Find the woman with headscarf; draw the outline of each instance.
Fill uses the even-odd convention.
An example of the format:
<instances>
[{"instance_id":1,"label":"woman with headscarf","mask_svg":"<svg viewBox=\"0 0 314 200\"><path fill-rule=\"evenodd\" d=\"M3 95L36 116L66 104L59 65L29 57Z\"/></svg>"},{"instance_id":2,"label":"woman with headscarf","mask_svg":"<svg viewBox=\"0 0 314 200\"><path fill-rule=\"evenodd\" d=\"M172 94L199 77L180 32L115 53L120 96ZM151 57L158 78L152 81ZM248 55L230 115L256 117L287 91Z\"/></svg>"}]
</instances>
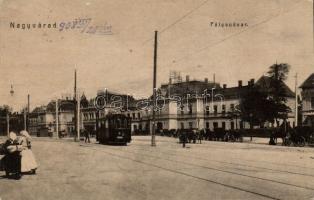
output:
<instances>
[{"instance_id":1,"label":"woman with headscarf","mask_svg":"<svg viewBox=\"0 0 314 200\"><path fill-rule=\"evenodd\" d=\"M21 157L20 153L23 149L23 148L18 142L16 134L14 132L10 132L9 135L9 137L4 144L3 147L5 150L5 155L2 159L4 171L6 172L6 175L7 177L12 176L16 179L20 179L21 177Z\"/></svg>"},{"instance_id":2,"label":"woman with headscarf","mask_svg":"<svg viewBox=\"0 0 314 200\"><path fill-rule=\"evenodd\" d=\"M20 132L20 136L21 135L19 138L20 142L23 147L24 150L21 153L22 158L21 161L21 172L24 173L30 173L35 174L38 166L33 153L31 150L31 137L28 133L28 132L24 130Z\"/></svg>"}]
</instances>

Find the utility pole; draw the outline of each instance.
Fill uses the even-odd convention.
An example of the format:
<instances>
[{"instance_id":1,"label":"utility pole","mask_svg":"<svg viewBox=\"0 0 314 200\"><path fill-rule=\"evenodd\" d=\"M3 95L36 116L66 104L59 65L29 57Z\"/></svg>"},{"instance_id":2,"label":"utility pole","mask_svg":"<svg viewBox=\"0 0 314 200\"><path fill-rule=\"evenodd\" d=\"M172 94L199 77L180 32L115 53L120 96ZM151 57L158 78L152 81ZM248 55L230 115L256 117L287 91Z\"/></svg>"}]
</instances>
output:
<instances>
[{"instance_id":1,"label":"utility pole","mask_svg":"<svg viewBox=\"0 0 314 200\"><path fill-rule=\"evenodd\" d=\"M56 136L58 139L59 135L59 121L58 114L59 116L58 109L58 98L56 98L55 109L56 114L55 118L56 124Z\"/></svg>"},{"instance_id":2,"label":"utility pole","mask_svg":"<svg viewBox=\"0 0 314 200\"><path fill-rule=\"evenodd\" d=\"M75 69L75 75L74 86L75 102L76 111L75 114L76 114L74 123L76 123L76 131L77 135L76 136L78 140L79 143L80 141L80 96L78 91L77 90L77 72Z\"/></svg>"},{"instance_id":3,"label":"utility pole","mask_svg":"<svg viewBox=\"0 0 314 200\"><path fill-rule=\"evenodd\" d=\"M7 134L9 138L10 126L10 116L8 115L10 115L9 111L10 107L8 107L7 116ZM13 85L11 85L10 95L13 97L14 94ZM13 105L12 107L12 113L13 111Z\"/></svg>"},{"instance_id":4,"label":"utility pole","mask_svg":"<svg viewBox=\"0 0 314 200\"><path fill-rule=\"evenodd\" d=\"M153 124L152 131L151 146L156 146L155 137L155 131L156 121L155 117L156 99L156 83L157 65L157 37L158 31L155 31L154 51L154 63L153 86Z\"/></svg>"},{"instance_id":5,"label":"utility pole","mask_svg":"<svg viewBox=\"0 0 314 200\"><path fill-rule=\"evenodd\" d=\"M297 78L298 74L296 72L295 79L295 125L297 128L298 124L298 102L297 87Z\"/></svg>"},{"instance_id":6,"label":"utility pole","mask_svg":"<svg viewBox=\"0 0 314 200\"><path fill-rule=\"evenodd\" d=\"M80 98L78 92L77 95L77 102L76 100L77 104L77 134L78 142L80 142Z\"/></svg>"},{"instance_id":7,"label":"utility pole","mask_svg":"<svg viewBox=\"0 0 314 200\"><path fill-rule=\"evenodd\" d=\"M30 94L28 94L27 101L28 102L27 105L27 109L26 124L26 130L29 131L29 120L30 106Z\"/></svg>"},{"instance_id":8,"label":"utility pole","mask_svg":"<svg viewBox=\"0 0 314 200\"><path fill-rule=\"evenodd\" d=\"M74 77L74 93L73 97L74 105L74 121L73 119L74 125L75 133L77 133L77 99L76 101L77 96L77 92L76 79L76 70L75 68ZM74 135L74 138L76 142L76 135Z\"/></svg>"},{"instance_id":9,"label":"utility pole","mask_svg":"<svg viewBox=\"0 0 314 200\"><path fill-rule=\"evenodd\" d=\"M9 138L10 126L10 122L9 111L8 109L6 117L7 123L7 135Z\"/></svg>"},{"instance_id":10,"label":"utility pole","mask_svg":"<svg viewBox=\"0 0 314 200\"><path fill-rule=\"evenodd\" d=\"M27 115L26 111L27 113L27 109L25 106L23 114L24 116L24 130L27 130Z\"/></svg>"}]
</instances>

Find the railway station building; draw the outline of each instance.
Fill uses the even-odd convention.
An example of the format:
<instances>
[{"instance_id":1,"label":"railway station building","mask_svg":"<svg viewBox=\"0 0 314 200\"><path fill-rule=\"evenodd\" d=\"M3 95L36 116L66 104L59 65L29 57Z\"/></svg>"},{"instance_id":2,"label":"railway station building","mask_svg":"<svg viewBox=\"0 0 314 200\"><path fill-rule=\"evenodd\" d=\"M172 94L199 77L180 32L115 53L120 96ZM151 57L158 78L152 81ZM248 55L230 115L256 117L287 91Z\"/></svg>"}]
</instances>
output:
<instances>
[{"instance_id":1,"label":"railway station building","mask_svg":"<svg viewBox=\"0 0 314 200\"><path fill-rule=\"evenodd\" d=\"M159 96L157 106L159 108L156 112L156 126L157 130L187 129L207 129L222 128L227 130L234 129L250 128L249 123L242 121L236 108L240 104L241 96L251 85L258 84L262 87L266 87L269 82L268 77L262 76L255 84L254 79L249 80L245 86L240 79L235 87L228 87L225 83L221 86L219 83L209 82L207 78L202 81L198 80L191 80L187 75L185 81L174 82L170 79L168 84L162 84L158 91ZM132 132L149 133L152 129L152 107L143 109L137 105L145 104L144 100L136 100L133 104L125 114L132 118ZM291 109L292 112L288 114L287 122L292 126L296 125L294 112L295 108L295 93L290 90L288 86L285 85L287 104ZM264 123L263 127L271 127L276 126L276 124Z\"/></svg>"}]
</instances>

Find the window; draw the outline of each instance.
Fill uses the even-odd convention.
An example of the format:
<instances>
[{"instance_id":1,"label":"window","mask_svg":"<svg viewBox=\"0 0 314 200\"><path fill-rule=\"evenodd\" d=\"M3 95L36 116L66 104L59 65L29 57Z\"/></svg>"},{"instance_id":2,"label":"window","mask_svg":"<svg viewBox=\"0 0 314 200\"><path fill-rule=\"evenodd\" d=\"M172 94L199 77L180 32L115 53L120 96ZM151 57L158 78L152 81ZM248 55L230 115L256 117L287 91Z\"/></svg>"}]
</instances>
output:
<instances>
[{"instance_id":1,"label":"window","mask_svg":"<svg viewBox=\"0 0 314 200\"><path fill-rule=\"evenodd\" d=\"M231 130L234 130L234 122L232 121L230 125L231 126Z\"/></svg>"},{"instance_id":2,"label":"window","mask_svg":"<svg viewBox=\"0 0 314 200\"><path fill-rule=\"evenodd\" d=\"M218 122L213 122L213 125L214 129L218 128Z\"/></svg>"},{"instance_id":3,"label":"window","mask_svg":"<svg viewBox=\"0 0 314 200\"><path fill-rule=\"evenodd\" d=\"M191 116L192 112L192 104L189 104L188 109L189 109L189 113Z\"/></svg>"},{"instance_id":4,"label":"window","mask_svg":"<svg viewBox=\"0 0 314 200\"><path fill-rule=\"evenodd\" d=\"M225 129L226 127L226 126L225 122L222 122L222 128Z\"/></svg>"},{"instance_id":5,"label":"window","mask_svg":"<svg viewBox=\"0 0 314 200\"><path fill-rule=\"evenodd\" d=\"M184 106L182 104L180 107L180 111L181 115L184 115Z\"/></svg>"},{"instance_id":6,"label":"window","mask_svg":"<svg viewBox=\"0 0 314 200\"><path fill-rule=\"evenodd\" d=\"M314 97L311 97L311 109L314 109Z\"/></svg>"},{"instance_id":7,"label":"window","mask_svg":"<svg viewBox=\"0 0 314 200\"><path fill-rule=\"evenodd\" d=\"M217 115L217 105L214 105L214 115Z\"/></svg>"},{"instance_id":8,"label":"window","mask_svg":"<svg viewBox=\"0 0 314 200\"><path fill-rule=\"evenodd\" d=\"M192 129L193 127L193 122L189 122L189 128Z\"/></svg>"},{"instance_id":9,"label":"window","mask_svg":"<svg viewBox=\"0 0 314 200\"><path fill-rule=\"evenodd\" d=\"M133 125L133 129L136 130L137 130L137 125Z\"/></svg>"},{"instance_id":10,"label":"window","mask_svg":"<svg viewBox=\"0 0 314 200\"><path fill-rule=\"evenodd\" d=\"M234 112L235 108L234 104L230 104L230 108L231 112Z\"/></svg>"},{"instance_id":11,"label":"window","mask_svg":"<svg viewBox=\"0 0 314 200\"><path fill-rule=\"evenodd\" d=\"M206 106L206 111L205 109L206 115L208 115L210 114L210 107L208 106Z\"/></svg>"},{"instance_id":12,"label":"window","mask_svg":"<svg viewBox=\"0 0 314 200\"><path fill-rule=\"evenodd\" d=\"M209 122L206 122L206 129L209 129Z\"/></svg>"},{"instance_id":13,"label":"window","mask_svg":"<svg viewBox=\"0 0 314 200\"><path fill-rule=\"evenodd\" d=\"M132 118L135 119L135 113L132 113Z\"/></svg>"},{"instance_id":14,"label":"window","mask_svg":"<svg viewBox=\"0 0 314 200\"><path fill-rule=\"evenodd\" d=\"M224 105L222 105L222 114L225 114L226 110L226 106Z\"/></svg>"},{"instance_id":15,"label":"window","mask_svg":"<svg viewBox=\"0 0 314 200\"><path fill-rule=\"evenodd\" d=\"M140 113L138 113L138 119L142 118L141 117Z\"/></svg>"},{"instance_id":16,"label":"window","mask_svg":"<svg viewBox=\"0 0 314 200\"><path fill-rule=\"evenodd\" d=\"M243 129L244 127L244 122L242 121L240 121L240 129Z\"/></svg>"}]
</instances>

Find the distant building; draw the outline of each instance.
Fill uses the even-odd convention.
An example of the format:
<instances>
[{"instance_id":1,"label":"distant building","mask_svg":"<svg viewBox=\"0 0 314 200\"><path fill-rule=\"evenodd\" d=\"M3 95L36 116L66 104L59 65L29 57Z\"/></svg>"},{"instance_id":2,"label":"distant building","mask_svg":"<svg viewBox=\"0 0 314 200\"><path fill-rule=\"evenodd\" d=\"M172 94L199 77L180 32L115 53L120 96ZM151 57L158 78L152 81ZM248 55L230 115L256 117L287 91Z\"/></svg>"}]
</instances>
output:
<instances>
[{"instance_id":1,"label":"distant building","mask_svg":"<svg viewBox=\"0 0 314 200\"><path fill-rule=\"evenodd\" d=\"M187 129L191 128L196 129L207 129L222 128L228 130L232 129L249 128L249 123L242 121L239 117L236 108L240 103L241 95L246 92L250 84L258 84L266 89L269 83L269 78L264 76L254 83L254 79L249 80L248 85L243 85L241 79L238 83L238 86L228 88L226 84L221 87L219 83L210 82L206 79L203 81L190 80L188 75L186 81L173 83L170 80L168 84L162 84L157 93L166 98L158 100L158 106L163 108L156 112L156 126L157 130L168 129ZM152 112L151 107L147 106L140 106L138 105L152 104L152 100L138 100L133 102L129 109L125 114L132 118L132 132L149 132L152 128ZM288 86L284 85L286 92L287 104L291 109L292 112L288 114L287 122L292 126L294 126L294 110L295 94L290 90ZM275 126L276 125L267 123L265 127ZM205 95L209 98L204 99Z\"/></svg>"},{"instance_id":2,"label":"distant building","mask_svg":"<svg viewBox=\"0 0 314 200\"><path fill-rule=\"evenodd\" d=\"M81 128L86 130L91 133L95 133L97 128L97 123L99 119L101 119L105 118L108 114L113 113L120 113L124 110L127 109L129 102L133 102L134 98L131 96L110 91L106 90L99 90L96 97L89 100L83 95L81 99L81 123L82 127Z\"/></svg>"},{"instance_id":3,"label":"distant building","mask_svg":"<svg viewBox=\"0 0 314 200\"><path fill-rule=\"evenodd\" d=\"M37 107L29 114L29 130L30 134L34 135L47 136L52 136L52 134L56 133L56 101L50 101L47 106L43 106ZM58 99L58 111L59 133L65 136L69 136L73 134L75 124L74 121L74 110L75 108L74 101L69 99Z\"/></svg>"},{"instance_id":4,"label":"distant building","mask_svg":"<svg viewBox=\"0 0 314 200\"><path fill-rule=\"evenodd\" d=\"M313 73L306 79L300 87L302 89L301 93L302 99L302 113L303 125L308 126L312 126L310 127L314 128L314 73Z\"/></svg>"}]
</instances>

